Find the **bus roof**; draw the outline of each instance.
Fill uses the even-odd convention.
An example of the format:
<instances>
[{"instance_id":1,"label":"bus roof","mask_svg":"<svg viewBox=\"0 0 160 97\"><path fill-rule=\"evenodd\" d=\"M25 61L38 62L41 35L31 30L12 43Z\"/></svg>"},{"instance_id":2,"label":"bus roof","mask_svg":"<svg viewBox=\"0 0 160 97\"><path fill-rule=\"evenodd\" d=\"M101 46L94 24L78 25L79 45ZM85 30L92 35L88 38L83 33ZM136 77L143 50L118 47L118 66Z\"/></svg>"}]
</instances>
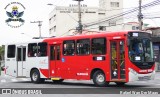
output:
<instances>
[{"instance_id":1,"label":"bus roof","mask_svg":"<svg viewBox=\"0 0 160 97\"><path fill-rule=\"evenodd\" d=\"M21 41L17 42L15 41L4 44L6 45L19 44L31 43L40 42L44 40L45 39L32 39L25 41Z\"/></svg>"},{"instance_id":2,"label":"bus roof","mask_svg":"<svg viewBox=\"0 0 160 97\"><path fill-rule=\"evenodd\" d=\"M116 31L116 32L98 32L93 34L88 34L88 35L82 34L82 35L74 35L74 36L62 36L62 37L47 38L45 39L46 41L52 40L53 39L59 40L59 39L71 39L71 38L87 38L87 37L97 37L97 35L101 37L102 36L114 37L114 36L118 36L118 35L120 36L128 33L128 32L142 32L142 31ZM145 32L143 31L143 32Z\"/></svg>"},{"instance_id":3,"label":"bus roof","mask_svg":"<svg viewBox=\"0 0 160 97\"><path fill-rule=\"evenodd\" d=\"M54 39L55 40L59 40L63 39L61 40L65 39L80 38L95 37L97 37L97 35L101 37L101 36L105 36L112 37L120 35L119 36L129 33L127 32L145 32L143 31L117 31L115 32L99 32L92 34L84 35L86 34L79 35L69 36L55 37L50 37L42 39L32 39L25 41L16 42L6 43L6 45L19 44L33 43L37 42L35 43L39 42L43 42L45 40L46 41L50 41Z\"/></svg>"}]
</instances>

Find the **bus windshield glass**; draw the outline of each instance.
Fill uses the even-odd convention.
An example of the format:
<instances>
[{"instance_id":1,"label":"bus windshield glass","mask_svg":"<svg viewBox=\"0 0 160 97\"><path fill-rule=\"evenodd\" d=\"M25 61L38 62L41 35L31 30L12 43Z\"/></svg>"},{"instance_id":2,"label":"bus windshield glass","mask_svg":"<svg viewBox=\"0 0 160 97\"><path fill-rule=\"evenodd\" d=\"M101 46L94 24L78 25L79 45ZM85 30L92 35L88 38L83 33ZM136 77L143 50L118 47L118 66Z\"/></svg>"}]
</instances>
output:
<instances>
[{"instance_id":1,"label":"bus windshield glass","mask_svg":"<svg viewBox=\"0 0 160 97\"><path fill-rule=\"evenodd\" d=\"M129 51L129 57L131 61L136 62L153 62L154 61L153 56L153 49L151 40L147 38L134 38L130 40Z\"/></svg>"}]
</instances>

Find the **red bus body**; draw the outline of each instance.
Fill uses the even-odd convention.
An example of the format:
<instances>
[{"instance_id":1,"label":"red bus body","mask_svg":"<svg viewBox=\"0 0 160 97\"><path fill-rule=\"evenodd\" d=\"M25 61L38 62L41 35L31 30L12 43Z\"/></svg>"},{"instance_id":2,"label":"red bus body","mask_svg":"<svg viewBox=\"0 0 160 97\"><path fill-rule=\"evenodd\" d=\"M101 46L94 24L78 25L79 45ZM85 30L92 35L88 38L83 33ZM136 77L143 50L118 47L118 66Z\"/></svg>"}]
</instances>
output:
<instances>
[{"instance_id":1,"label":"red bus body","mask_svg":"<svg viewBox=\"0 0 160 97\"><path fill-rule=\"evenodd\" d=\"M92 77L92 72L94 72L96 70L101 70L105 73L106 79L106 81L111 82L109 81L117 82L115 81L122 82L129 82L129 68L131 68L137 72L139 74L145 74L152 73L154 70L154 65L149 69L142 70L134 65L129 59L128 55L129 53L128 46L126 45L127 43L127 36L128 32L114 32L110 33L111 32L107 33L100 34L86 35L72 36L55 38L47 39L46 39L43 41L48 43L48 46L53 45L60 45L61 57L65 59L65 62L62 62L61 60L50 62L50 69L43 73L47 78L58 77L64 79L69 79L86 80L90 80ZM73 40L77 41L79 39L92 39L95 38L105 38L107 39L106 46L106 50L107 50L105 55L95 55L91 54L83 56L84 55L76 55L76 54L72 56L65 56L62 54L63 48L63 41L68 40ZM114 42L121 41L121 40L124 41L125 55L125 64L125 74L126 78L121 80L120 75L118 75L118 79L111 79L111 57L110 59L111 53L110 45L111 41L116 41ZM98 57L100 56L104 56L105 58L105 60L101 61L97 61L93 60L93 57ZM54 73L52 75L52 71L53 69ZM119 52L117 52L117 55L119 55ZM118 69L120 69L119 67ZM48 53L49 55L49 52Z\"/></svg>"}]
</instances>

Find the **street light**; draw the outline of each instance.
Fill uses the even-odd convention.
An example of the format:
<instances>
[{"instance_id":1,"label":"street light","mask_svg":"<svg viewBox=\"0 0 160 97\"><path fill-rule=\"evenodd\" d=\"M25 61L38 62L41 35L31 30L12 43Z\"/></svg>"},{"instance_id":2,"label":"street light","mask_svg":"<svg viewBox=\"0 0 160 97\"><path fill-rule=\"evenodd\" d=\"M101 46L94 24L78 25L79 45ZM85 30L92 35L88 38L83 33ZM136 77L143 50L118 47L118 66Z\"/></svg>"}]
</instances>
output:
<instances>
[{"instance_id":1,"label":"street light","mask_svg":"<svg viewBox=\"0 0 160 97\"><path fill-rule=\"evenodd\" d=\"M41 31L42 21L34 21L29 23L38 23L39 31L39 38L41 39L42 38L41 35Z\"/></svg>"}]
</instances>

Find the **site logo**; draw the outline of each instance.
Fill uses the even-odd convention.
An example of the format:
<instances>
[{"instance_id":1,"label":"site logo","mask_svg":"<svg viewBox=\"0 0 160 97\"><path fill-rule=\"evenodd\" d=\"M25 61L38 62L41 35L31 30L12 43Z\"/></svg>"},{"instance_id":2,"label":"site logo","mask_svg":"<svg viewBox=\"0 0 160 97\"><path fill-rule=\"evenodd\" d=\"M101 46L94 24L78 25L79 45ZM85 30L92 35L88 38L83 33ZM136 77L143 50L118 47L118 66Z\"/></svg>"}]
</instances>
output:
<instances>
[{"instance_id":1,"label":"site logo","mask_svg":"<svg viewBox=\"0 0 160 97\"><path fill-rule=\"evenodd\" d=\"M12 28L17 28L22 26L23 24L24 26L25 21L22 16L24 15L24 12L25 8L21 3L17 2L13 2L9 3L5 8L6 12L6 14L8 17L5 21L7 25L11 27Z\"/></svg>"}]
</instances>

